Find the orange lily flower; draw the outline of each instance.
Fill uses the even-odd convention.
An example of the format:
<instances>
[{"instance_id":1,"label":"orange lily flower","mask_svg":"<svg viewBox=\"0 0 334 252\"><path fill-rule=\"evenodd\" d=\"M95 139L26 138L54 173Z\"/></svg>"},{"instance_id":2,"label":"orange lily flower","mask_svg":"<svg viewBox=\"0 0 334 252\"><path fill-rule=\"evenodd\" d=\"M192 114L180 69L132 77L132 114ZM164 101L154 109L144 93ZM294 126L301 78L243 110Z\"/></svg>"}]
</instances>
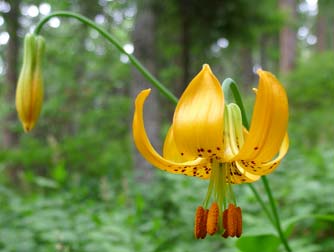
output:
<instances>
[{"instance_id":1,"label":"orange lily flower","mask_svg":"<svg viewBox=\"0 0 334 252\"><path fill-rule=\"evenodd\" d=\"M142 91L136 97L133 124L133 136L137 148L144 158L154 166L158 168L171 173L197 177L210 180L207 196L202 207L196 211L195 224L195 238L204 238L207 233L212 234L224 229L223 237L241 236L241 208L236 206L231 184L251 183L258 180L262 176L273 172L287 152L289 143L287 132L288 118L288 102L286 93L282 85L271 73L261 70L257 72L259 76L259 84L256 93L256 100L251 125L249 131L243 127L240 108L235 103L225 104L224 94L220 83L207 64L202 69L190 83L182 95L175 109L173 120L166 137L163 149L163 155L161 155L152 147L145 130L143 118L143 109L144 103L150 92L150 88ZM209 211L205 210L213 197L212 205ZM219 217L224 217L221 222Z\"/></svg>"}]
</instances>

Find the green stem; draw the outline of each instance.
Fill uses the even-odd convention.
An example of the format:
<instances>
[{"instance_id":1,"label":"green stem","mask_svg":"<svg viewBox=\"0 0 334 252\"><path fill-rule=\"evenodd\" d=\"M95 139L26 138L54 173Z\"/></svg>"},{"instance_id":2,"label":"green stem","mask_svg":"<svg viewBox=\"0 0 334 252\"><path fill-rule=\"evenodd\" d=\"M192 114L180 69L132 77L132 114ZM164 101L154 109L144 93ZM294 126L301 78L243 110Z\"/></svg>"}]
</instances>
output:
<instances>
[{"instance_id":1,"label":"green stem","mask_svg":"<svg viewBox=\"0 0 334 252\"><path fill-rule=\"evenodd\" d=\"M248 129L249 129L249 124L247 118L245 107L244 107L238 86L236 84L233 79L229 78L228 78L223 81L222 85L225 96L225 97L229 98L229 91L231 90L235 101L236 103L239 107L241 111L243 125Z\"/></svg>"},{"instance_id":2,"label":"green stem","mask_svg":"<svg viewBox=\"0 0 334 252\"><path fill-rule=\"evenodd\" d=\"M286 252L290 252L292 251L284 234L282 230L280 220L275 202L266 176L262 176L261 179L262 181L269 200L273 216L270 213L265 204L256 190L251 184L248 184L262 207L266 213L269 219L276 229L285 248ZM234 98L241 111L243 124L249 130L249 124L247 118L246 112L243 104L239 90L236 84L232 79L229 78L224 80L223 84L222 84L224 92L228 95L229 90L231 90Z\"/></svg>"},{"instance_id":3,"label":"green stem","mask_svg":"<svg viewBox=\"0 0 334 252\"><path fill-rule=\"evenodd\" d=\"M259 193L258 193L256 189L252 184L249 183L247 184L255 196L257 200L260 204L262 208L265 212L270 222L271 222L273 226L276 226L276 223L272 215L266 206Z\"/></svg>"},{"instance_id":4,"label":"green stem","mask_svg":"<svg viewBox=\"0 0 334 252\"><path fill-rule=\"evenodd\" d=\"M177 103L177 98L160 82L140 63L135 56L126 52L120 42L118 42L116 38L108 33L107 31L102 28L98 26L91 20L81 15L72 12L64 11L55 12L50 14L44 18L38 23L34 32L37 36L41 31L43 25L48 22L51 18L56 17L61 17L74 18L91 27L101 34L101 35L116 47L123 54L127 55L132 64L142 73L144 77L156 87L164 96L170 100L175 104Z\"/></svg>"},{"instance_id":5,"label":"green stem","mask_svg":"<svg viewBox=\"0 0 334 252\"><path fill-rule=\"evenodd\" d=\"M292 251L284 234L282 230L280 220L277 209L275 201L273 197L272 192L270 188L269 183L266 177L264 176L261 177L265 189L267 193L271 207L274 217L276 221L276 227L282 242L286 250L286 251L290 252Z\"/></svg>"}]
</instances>

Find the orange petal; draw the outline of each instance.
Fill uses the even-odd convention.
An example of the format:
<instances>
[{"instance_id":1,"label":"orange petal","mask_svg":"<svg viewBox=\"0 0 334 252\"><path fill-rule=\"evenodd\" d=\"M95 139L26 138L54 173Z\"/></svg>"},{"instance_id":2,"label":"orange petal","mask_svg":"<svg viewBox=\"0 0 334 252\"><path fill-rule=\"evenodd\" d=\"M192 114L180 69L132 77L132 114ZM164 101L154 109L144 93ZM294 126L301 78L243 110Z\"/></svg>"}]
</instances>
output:
<instances>
[{"instance_id":1,"label":"orange petal","mask_svg":"<svg viewBox=\"0 0 334 252\"><path fill-rule=\"evenodd\" d=\"M240 165L236 162L232 162L230 165L229 174L227 174L227 179L228 183L235 184L247 183L251 183L256 181L261 177L257 175L251 173L239 166Z\"/></svg>"},{"instance_id":2,"label":"orange petal","mask_svg":"<svg viewBox=\"0 0 334 252\"><path fill-rule=\"evenodd\" d=\"M282 143L284 137L287 131L288 119L288 102L286 93L283 87L277 79L271 73L260 70L258 72L260 78L259 81L259 86L257 91L256 100L249 133L239 153L234 159L235 160L241 159L246 160L252 160L262 162L270 161L278 152Z\"/></svg>"},{"instance_id":3,"label":"orange petal","mask_svg":"<svg viewBox=\"0 0 334 252\"><path fill-rule=\"evenodd\" d=\"M140 92L137 97L135 103L135 109L133 121L133 135L135 144L138 150L147 161L156 167L165 171L176 174L182 174L190 176L194 176L202 178L208 178L210 175L210 170L206 169L207 160L202 158L198 158L193 160L189 160L186 162L178 163L164 158L159 154L155 151L148 138L145 130L143 118L143 109L144 103L146 99L150 92L150 89L147 89Z\"/></svg>"},{"instance_id":4,"label":"orange petal","mask_svg":"<svg viewBox=\"0 0 334 252\"><path fill-rule=\"evenodd\" d=\"M179 150L192 156L201 156L205 157L210 156L213 154L219 155L219 151L222 147L223 131L224 97L222 89L219 82L212 72L208 65L204 65L202 70L200 72L190 83L182 95L178 103L174 114L173 123L173 131L175 139L175 142Z\"/></svg>"},{"instance_id":5,"label":"orange petal","mask_svg":"<svg viewBox=\"0 0 334 252\"><path fill-rule=\"evenodd\" d=\"M266 175L272 172L277 168L280 163L281 159L285 156L288 150L289 144L289 139L287 133L284 138L283 142L280 148L278 156L272 160L268 162L259 162L261 163L254 161L244 161L246 160L237 161L237 166L253 174L261 176Z\"/></svg>"}]
</instances>

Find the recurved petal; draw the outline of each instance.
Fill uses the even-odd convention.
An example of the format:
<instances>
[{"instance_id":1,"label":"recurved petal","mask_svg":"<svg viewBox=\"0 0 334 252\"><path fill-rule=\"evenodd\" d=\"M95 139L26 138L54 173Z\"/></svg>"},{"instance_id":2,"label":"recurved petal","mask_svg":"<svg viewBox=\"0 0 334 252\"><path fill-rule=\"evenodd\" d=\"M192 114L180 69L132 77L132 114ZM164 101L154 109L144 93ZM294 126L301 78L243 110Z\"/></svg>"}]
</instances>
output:
<instances>
[{"instance_id":1,"label":"recurved petal","mask_svg":"<svg viewBox=\"0 0 334 252\"><path fill-rule=\"evenodd\" d=\"M202 70L200 72L190 83L182 95L178 103L174 114L173 123L173 131L176 145L180 151L192 156L209 156L215 153L218 155L218 150L222 149L223 129L224 101L223 92L219 82L212 72L208 65L204 65Z\"/></svg>"},{"instance_id":2,"label":"recurved petal","mask_svg":"<svg viewBox=\"0 0 334 252\"><path fill-rule=\"evenodd\" d=\"M183 174L189 176L193 176L203 178L208 178L210 175L210 171L206 166L207 159L199 158L185 162L177 163L164 158L155 151L148 138L145 130L143 118L143 109L144 103L146 99L150 92L150 89L147 89L140 92L137 97L135 103L135 109L133 121L133 135L135 144L138 150L146 160L154 166L160 169L171 173L178 174Z\"/></svg>"},{"instance_id":3,"label":"recurved petal","mask_svg":"<svg viewBox=\"0 0 334 252\"><path fill-rule=\"evenodd\" d=\"M287 131L288 119L288 102L286 93L283 87L276 77L270 73L265 71L260 70L258 71L259 77L259 86L256 95L256 100L252 118L251 126L246 140L239 153L234 160L242 159L245 160L252 160L262 162L268 162L278 153L284 137Z\"/></svg>"},{"instance_id":4,"label":"recurved petal","mask_svg":"<svg viewBox=\"0 0 334 252\"><path fill-rule=\"evenodd\" d=\"M285 156L288 150L289 145L289 141L288 134L286 134L281 145L278 155L272 160L268 162L263 162L249 161L241 160L236 162L238 167L240 167L246 171L247 171L253 174L261 176L269 174L275 170L278 166L283 157Z\"/></svg>"},{"instance_id":5,"label":"recurved petal","mask_svg":"<svg viewBox=\"0 0 334 252\"><path fill-rule=\"evenodd\" d=\"M227 174L227 181L232 184L251 183L256 181L261 177L259 176L249 172L242 167L236 162L232 162L230 165L229 174Z\"/></svg>"}]
</instances>

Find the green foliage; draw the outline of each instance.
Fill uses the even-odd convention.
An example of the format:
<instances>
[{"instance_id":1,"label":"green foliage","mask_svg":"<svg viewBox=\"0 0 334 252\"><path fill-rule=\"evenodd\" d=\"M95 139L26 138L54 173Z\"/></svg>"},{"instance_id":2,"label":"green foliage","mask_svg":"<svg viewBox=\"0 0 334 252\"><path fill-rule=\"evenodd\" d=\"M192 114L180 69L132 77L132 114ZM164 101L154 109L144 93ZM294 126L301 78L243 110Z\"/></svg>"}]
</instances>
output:
<instances>
[{"instance_id":1,"label":"green foliage","mask_svg":"<svg viewBox=\"0 0 334 252\"><path fill-rule=\"evenodd\" d=\"M291 118L293 118L291 125L291 131L293 131L300 136L298 136L299 144L303 144L312 145L320 143L326 144L330 144L329 137L334 136L334 131L333 127L327 127L334 123L334 118L332 115L332 109L334 105L333 95L334 91L334 60L333 62L334 52L322 52L324 53L311 55L309 58L299 63L295 71L288 76L288 86L289 102L291 105Z\"/></svg>"},{"instance_id":2,"label":"green foliage","mask_svg":"<svg viewBox=\"0 0 334 252\"><path fill-rule=\"evenodd\" d=\"M250 190L243 185L234 188L238 204L243 208L244 234L241 239L226 239L216 236L197 241L193 238L193 219L196 207L202 202L208 183L194 178L170 175L157 170L149 184L133 179L132 150L133 146L130 133L132 101L129 97L130 67L119 61L119 53L100 39L96 33L75 21L62 19L60 27L56 29L46 26L42 33L46 37L47 46L44 67L46 94L42 115L32 135L24 135L18 122L10 123L2 121L1 128L8 127L19 133L18 147L0 150L0 251L76 251L80 252L129 251L171 251L175 252L200 251L237 251L241 252L260 251L270 252L283 251L276 234ZM269 176L274 195L277 200L284 230L290 241L294 252L330 252L334 250L333 233L334 201L332 195L334 175L333 128L333 109L334 71L333 51L303 59L287 79L291 111L289 132L291 143L289 154L275 173ZM191 22L191 59L192 69L206 61L220 62L224 69L240 72L235 51L237 47L247 45L258 51L260 47L253 44L265 33L275 34L282 18L275 8L277 1L264 1L260 4L242 0L234 1L205 1L205 9L200 1L189 1L188 9ZM160 11L158 20L159 66L164 69L158 73L165 82L176 84L182 71L177 63L181 52L179 44L181 17L177 4L181 1L165 1L157 4ZM103 14L106 21L102 25L124 43L129 42L133 16L125 14L133 1L34 1L24 1L25 5L49 2L54 10L72 10L81 12L93 18L98 14ZM232 52L207 53L218 38L227 36ZM1 96L0 119L14 109L13 104L6 104ZM26 32L31 24L41 17L32 18L25 16L28 26L22 26ZM267 203L264 191L259 182L254 184ZM19 170L18 177L13 180L11 167ZM0 91L3 95L4 85L0 85ZM278 54L278 50L274 48L271 53ZM0 54L4 56L4 50L0 47Z\"/></svg>"},{"instance_id":3,"label":"green foliage","mask_svg":"<svg viewBox=\"0 0 334 252\"><path fill-rule=\"evenodd\" d=\"M252 236L244 236L239 239L236 243L237 248L238 248L243 252L255 252L259 251L274 252L278 251L278 248L280 244L280 242L279 238L274 235L256 235Z\"/></svg>"}]
</instances>

